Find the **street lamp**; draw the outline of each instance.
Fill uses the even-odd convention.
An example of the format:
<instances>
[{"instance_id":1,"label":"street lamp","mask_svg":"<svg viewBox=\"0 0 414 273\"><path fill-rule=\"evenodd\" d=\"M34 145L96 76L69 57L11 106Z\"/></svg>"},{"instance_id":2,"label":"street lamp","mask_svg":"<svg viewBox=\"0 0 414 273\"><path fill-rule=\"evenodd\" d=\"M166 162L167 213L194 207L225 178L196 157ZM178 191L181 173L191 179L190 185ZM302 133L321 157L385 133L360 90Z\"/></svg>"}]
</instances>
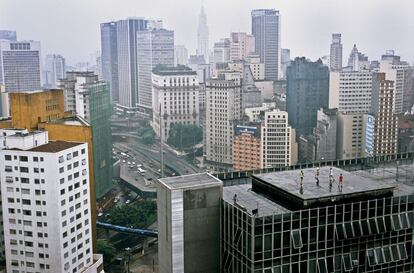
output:
<instances>
[{"instance_id":1,"label":"street lamp","mask_svg":"<svg viewBox=\"0 0 414 273\"><path fill-rule=\"evenodd\" d=\"M128 248L125 248L126 253L125 254L127 257L128 258L127 263L127 273L130 273L130 262L131 252L130 254L131 248L127 247Z\"/></svg>"}]
</instances>

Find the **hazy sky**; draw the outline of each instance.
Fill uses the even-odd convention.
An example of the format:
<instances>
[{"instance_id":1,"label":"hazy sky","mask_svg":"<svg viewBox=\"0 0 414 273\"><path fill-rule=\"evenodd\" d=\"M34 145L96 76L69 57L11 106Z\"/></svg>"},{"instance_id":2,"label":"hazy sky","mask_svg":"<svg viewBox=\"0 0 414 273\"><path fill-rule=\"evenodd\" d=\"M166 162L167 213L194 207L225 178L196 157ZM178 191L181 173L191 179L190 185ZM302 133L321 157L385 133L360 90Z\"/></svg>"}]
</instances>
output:
<instances>
[{"instance_id":1,"label":"hazy sky","mask_svg":"<svg viewBox=\"0 0 414 273\"><path fill-rule=\"evenodd\" d=\"M332 32L341 32L344 48L344 60L346 60L353 44L357 44L359 50L368 55L370 59L378 59L386 49L393 49L407 61L414 62L414 0L204 0L210 34L210 44L222 37L228 37L231 31L240 31L251 32L250 10L257 8L274 8L280 10L282 25L282 48L291 48L291 57L304 56L314 59L329 54L329 47ZM43 55L50 53L59 53L65 56L71 65L75 62L88 60L93 52L100 49L100 31L99 24L106 21L122 19L133 16L161 19L164 21L164 28L175 30L175 44L185 44L191 53L195 52L197 21L202 1L198 0L0 0L0 29L11 29L17 31L18 39L29 39L41 41Z\"/></svg>"}]
</instances>

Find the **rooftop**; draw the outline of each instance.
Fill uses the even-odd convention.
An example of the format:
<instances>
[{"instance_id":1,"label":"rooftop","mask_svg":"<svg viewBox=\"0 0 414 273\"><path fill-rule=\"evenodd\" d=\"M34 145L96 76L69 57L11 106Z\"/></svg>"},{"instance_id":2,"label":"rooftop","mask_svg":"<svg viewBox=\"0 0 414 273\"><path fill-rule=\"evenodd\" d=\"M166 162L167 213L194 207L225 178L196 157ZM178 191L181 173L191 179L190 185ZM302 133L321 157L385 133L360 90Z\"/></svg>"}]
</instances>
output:
<instances>
[{"instance_id":1,"label":"rooftop","mask_svg":"<svg viewBox=\"0 0 414 273\"><path fill-rule=\"evenodd\" d=\"M164 76L186 75L197 75L197 72L188 67L183 65L179 65L174 67L170 67L159 65L153 69L152 73L157 75Z\"/></svg>"},{"instance_id":2,"label":"rooftop","mask_svg":"<svg viewBox=\"0 0 414 273\"><path fill-rule=\"evenodd\" d=\"M172 190L179 189L194 188L201 187L222 186L222 181L215 177L207 173L197 173L199 174L194 174L179 176L165 178L159 179L159 183Z\"/></svg>"},{"instance_id":3,"label":"rooftop","mask_svg":"<svg viewBox=\"0 0 414 273\"><path fill-rule=\"evenodd\" d=\"M396 185L383 183L378 181L333 167L333 172L334 182L331 188L329 185L330 167L320 167L319 186L316 183L316 169L313 168L303 169L304 174L303 185L303 193L300 192L300 170L287 171L258 174L252 176L252 187L254 191L261 193L272 199L282 203L283 205L293 209L304 208L332 203L343 202L349 200L361 200L375 196L391 196ZM344 176L343 188L340 192L338 182L340 173Z\"/></svg>"},{"instance_id":4,"label":"rooftop","mask_svg":"<svg viewBox=\"0 0 414 273\"><path fill-rule=\"evenodd\" d=\"M81 143L76 142L56 141L51 141L47 144L36 147L33 148L27 151L41 152L50 153L54 153L58 152L77 146L83 144Z\"/></svg>"}]
</instances>

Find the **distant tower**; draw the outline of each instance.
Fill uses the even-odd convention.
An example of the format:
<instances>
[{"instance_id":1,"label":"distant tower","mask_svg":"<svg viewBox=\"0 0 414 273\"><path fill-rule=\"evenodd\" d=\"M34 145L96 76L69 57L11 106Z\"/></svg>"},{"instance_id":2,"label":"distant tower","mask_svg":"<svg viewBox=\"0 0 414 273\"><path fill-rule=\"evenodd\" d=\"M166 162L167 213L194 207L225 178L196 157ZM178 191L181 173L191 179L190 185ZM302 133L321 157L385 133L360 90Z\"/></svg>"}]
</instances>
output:
<instances>
[{"instance_id":1,"label":"distant tower","mask_svg":"<svg viewBox=\"0 0 414 273\"><path fill-rule=\"evenodd\" d=\"M204 7L202 5L201 11L199 17L198 25L197 40L197 55L201 55L203 56L206 63L208 63L209 53L209 33L207 23L207 19L206 15L204 11Z\"/></svg>"},{"instance_id":2,"label":"distant tower","mask_svg":"<svg viewBox=\"0 0 414 273\"><path fill-rule=\"evenodd\" d=\"M332 42L330 48L330 67L331 71L338 71L342 69L342 55L343 47L341 43L341 34L339 33L335 33L333 34L332 35Z\"/></svg>"},{"instance_id":3,"label":"distant tower","mask_svg":"<svg viewBox=\"0 0 414 273\"><path fill-rule=\"evenodd\" d=\"M251 11L252 25L252 33L255 37L255 47L256 53L260 56L261 62L265 64L265 78L268 80L278 80L280 76L281 57L280 28L280 16L279 11L272 9L260 9Z\"/></svg>"}]
</instances>

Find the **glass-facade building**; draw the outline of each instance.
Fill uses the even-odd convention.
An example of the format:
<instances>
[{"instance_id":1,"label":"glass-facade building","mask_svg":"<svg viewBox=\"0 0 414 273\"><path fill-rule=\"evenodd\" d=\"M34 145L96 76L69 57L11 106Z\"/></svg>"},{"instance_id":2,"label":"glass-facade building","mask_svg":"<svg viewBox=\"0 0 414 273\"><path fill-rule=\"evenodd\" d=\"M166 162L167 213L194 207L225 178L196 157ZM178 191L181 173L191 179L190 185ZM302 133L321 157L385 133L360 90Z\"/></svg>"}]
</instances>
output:
<instances>
[{"instance_id":1,"label":"glass-facade building","mask_svg":"<svg viewBox=\"0 0 414 273\"><path fill-rule=\"evenodd\" d=\"M410 194L395 190L395 185L386 184L336 168L332 169L333 184L329 187L330 167L322 167L316 176L316 169L304 169L303 189L301 191L299 170L253 175L251 183L224 187L221 211L221 272L281 273L379 272L413 272L412 248L414 197ZM338 177L342 173L345 181L339 188ZM315 184L318 177L319 185Z\"/></svg>"}]
</instances>

